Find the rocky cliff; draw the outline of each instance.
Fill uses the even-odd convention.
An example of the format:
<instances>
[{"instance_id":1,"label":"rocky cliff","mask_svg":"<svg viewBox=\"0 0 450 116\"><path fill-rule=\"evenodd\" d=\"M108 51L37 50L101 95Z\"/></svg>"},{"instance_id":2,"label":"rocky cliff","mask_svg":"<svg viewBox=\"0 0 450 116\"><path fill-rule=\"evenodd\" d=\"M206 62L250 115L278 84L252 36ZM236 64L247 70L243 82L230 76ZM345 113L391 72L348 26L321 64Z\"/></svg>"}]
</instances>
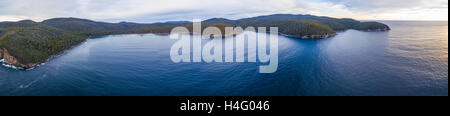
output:
<instances>
[{"instance_id":1,"label":"rocky cliff","mask_svg":"<svg viewBox=\"0 0 450 116\"><path fill-rule=\"evenodd\" d=\"M35 67L38 64L33 63L25 64L20 63L16 58L10 55L7 49L1 48L0 51L0 55L1 55L0 59L4 59L4 63L13 65L14 66L24 69L27 69Z\"/></svg>"}]
</instances>

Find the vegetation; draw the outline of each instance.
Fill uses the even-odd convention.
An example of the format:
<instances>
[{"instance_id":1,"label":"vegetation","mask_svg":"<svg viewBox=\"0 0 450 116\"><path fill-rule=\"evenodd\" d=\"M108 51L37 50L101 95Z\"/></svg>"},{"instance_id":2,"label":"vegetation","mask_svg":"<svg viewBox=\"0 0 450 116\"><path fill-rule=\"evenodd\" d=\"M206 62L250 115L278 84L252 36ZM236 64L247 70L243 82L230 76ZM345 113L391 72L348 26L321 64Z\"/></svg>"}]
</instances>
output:
<instances>
[{"instance_id":1,"label":"vegetation","mask_svg":"<svg viewBox=\"0 0 450 116\"><path fill-rule=\"evenodd\" d=\"M335 33L332 28L318 21L306 19L298 19L293 18L289 19L283 19L263 20L255 20L243 21L238 24L238 26L241 26L245 28L249 26L258 27L265 27L268 29L271 27L278 27L279 29L279 33L281 33L289 36L294 37L302 38L303 36L314 35L330 35L335 34Z\"/></svg>"},{"instance_id":2,"label":"vegetation","mask_svg":"<svg viewBox=\"0 0 450 116\"><path fill-rule=\"evenodd\" d=\"M78 44L83 41L85 37L72 34L68 33L52 27L44 25L37 24L32 26L29 25L25 26L25 25L17 27L12 27L1 30L7 31L0 37L0 48L4 48L8 50L10 54L23 64L36 63L44 61L51 56L59 53L73 46Z\"/></svg>"},{"instance_id":3,"label":"vegetation","mask_svg":"<svg viewBox=\"0 0 450 116\"><path fill-rule=\"evenodd\" d=\"M384 24L375 22L361 22L353 19L345 18L340 19L336 18L316 16L310 15L302 15L280 14L273 15L263 16L242 19L236 20L231 20L220 18L216 18L204 21L208 23L221 23L230 25L235 26L240 26L244 28L249 26L258 27L279 27L280 33L293 37L302 38L306 36L312 37L312 35L332 35L336 34L336 31L344 31L350 29L365 31L376 30L389 30L388 26ZM320 36L323 37L329 37L327 36Z\"/></svg>"},{"instance_id":4,"label":"vegetation","mask_svg":"<svg viewBox=\"0 0 450 116\"><path fill-rule=\"evenodd\" d=\"M175 27L182 26L188 28L192 33L192 22L182 21L162 23L146 24L131 23L127 22L115 23L97 22L85 19L69 18L56 18L40 22L36 22L29 20L25 20L17 22L0 22L0 52L3 52L3 49L8 50L9 54L17 59L23 65L39 63L43 62L50 57L70 48L75 45L79 44L87 38L91 37L115 34L136 34L145 33L168 34ZM235 20L231 20L220 18L209 19L202 22L202 29L211 26L218 27L224 35L225 27L239 26L244 28L249 27L278 27L280 33L293 37L304 38L321 38L333 35L338 31L343 31L349 29L368 31L376 30L380 31L389 30L388 26L384 24L376 22L361 22L351 19L341 19L326 17L322 17L310 15L300 15L279 14L275 15L264 16Z\"/></svg>"},{"instance_id":5,"label":"vegetation","mask_svg":"<svg viewBox=\"0 0 450 116\"><path fill-rule=\"evenodd\" d=\"M367 31L383 31L390 30L390 28L386 25L381 23L375 22L364 22L360 23L354 26L353 28L358 30Z\"/></svg>"}]
</instances>

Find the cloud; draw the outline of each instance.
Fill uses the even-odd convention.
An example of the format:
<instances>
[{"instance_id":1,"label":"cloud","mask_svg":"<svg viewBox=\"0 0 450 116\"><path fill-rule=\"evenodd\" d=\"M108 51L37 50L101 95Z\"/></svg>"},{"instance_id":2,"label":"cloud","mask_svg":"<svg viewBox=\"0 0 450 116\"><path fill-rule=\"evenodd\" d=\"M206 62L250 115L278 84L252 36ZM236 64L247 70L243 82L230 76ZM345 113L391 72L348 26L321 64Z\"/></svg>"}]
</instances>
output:
<instances>
[{"instance_id":1,"label":"cloud","mask_svg":"<svg viewBox=\"0 0 450 116\"><path fill-rule=\"evenodd\" d=\"M335 4L341 4L343 5L357 15L359 15L354 17L363 18L365 17L369 19L371 18L374 19L380 18L378 19L393 20L448 20L448 0L378 0L374 1L360 0L331 0L329 1Z\"/></svg>"},{"instance_id":2,"label":"cloud","mask_svg":"<svg viewBox=\"0 0 450 116\"><path fill-rule=\"evenodd\" d=\"M222 17L234 19L262 15L282 13L301 14L308 14L338 17L346 17L358 19L392 19L396 20L415 19L417 20L430 19L448 20L448 0L378 0L374 1L360 0L219 0L123 0L0 0L0 21L11 20L30 19L38 21L50 18L59 17L75 17L114 22L124 21L147 22L151 22L175 20L190 20L193 18L201 18L203 19L215 17Z\"/></svg>"}]
</instances>

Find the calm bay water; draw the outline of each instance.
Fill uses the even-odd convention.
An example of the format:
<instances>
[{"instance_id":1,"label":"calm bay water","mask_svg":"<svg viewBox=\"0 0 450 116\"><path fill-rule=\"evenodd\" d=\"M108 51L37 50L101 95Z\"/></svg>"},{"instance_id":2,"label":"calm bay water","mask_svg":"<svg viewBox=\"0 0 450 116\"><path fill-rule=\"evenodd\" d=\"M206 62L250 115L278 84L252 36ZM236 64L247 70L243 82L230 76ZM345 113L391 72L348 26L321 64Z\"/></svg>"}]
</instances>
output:
<instances>
[{"instance_id":1,"label":"calm bay water","mask_svg":"<svg viewBox=\"0 0 450 116\"><path fill-rule=\"evenodd\" d=\"M0 66L0 95L96 95L148 95L152 96L193 95L201 95L240 96L245 95L254 96L258 95L267 96L287 96L370 95L439 95L448 96L448 22L425 22L383 21L393 29L387 32L363 32L352 30L340 32L338 36L332 38L316 40L303 40L279 36L279 63L278 72L271 74L258 74L260 63L187 63L175 64L170 59L170 48L175 41L170 40L168 36L148 34L144 35L118 35L95 39L90 39L86 42L49 61L45 65L29 71L18 71Z\"/></svg>"}]
</instances>

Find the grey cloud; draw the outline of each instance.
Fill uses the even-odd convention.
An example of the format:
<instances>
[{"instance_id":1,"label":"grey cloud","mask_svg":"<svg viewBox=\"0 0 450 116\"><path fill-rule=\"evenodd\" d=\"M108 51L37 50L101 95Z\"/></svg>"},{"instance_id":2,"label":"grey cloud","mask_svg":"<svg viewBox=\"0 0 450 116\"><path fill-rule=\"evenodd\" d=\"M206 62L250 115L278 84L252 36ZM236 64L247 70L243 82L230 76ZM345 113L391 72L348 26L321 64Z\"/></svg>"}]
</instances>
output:
<instances>
[{"instance_id":1,"label":"grey cloud","mask_svg":"<svg viewBox=\"0 0 450 116\"><path fill-rule=\"evenodd\" d=\"M200 18L225 17L234 19L259 15L281 13L306 14L322 15L342 17L358 18L362 15L372 15L383 14L404 9L411 9L419 12L423 9L439 9L437 10L447 9L448 13L448 0L354 0L219 0L127 0L0 0L0 21L2 17L29 18L35 20L42 20L47 18L62 17L72 17L87 18L97 20L118 22L119 21L127 21L148 22L170 20L180 20L194 18Z\"/></svg>"}]
</instances>

